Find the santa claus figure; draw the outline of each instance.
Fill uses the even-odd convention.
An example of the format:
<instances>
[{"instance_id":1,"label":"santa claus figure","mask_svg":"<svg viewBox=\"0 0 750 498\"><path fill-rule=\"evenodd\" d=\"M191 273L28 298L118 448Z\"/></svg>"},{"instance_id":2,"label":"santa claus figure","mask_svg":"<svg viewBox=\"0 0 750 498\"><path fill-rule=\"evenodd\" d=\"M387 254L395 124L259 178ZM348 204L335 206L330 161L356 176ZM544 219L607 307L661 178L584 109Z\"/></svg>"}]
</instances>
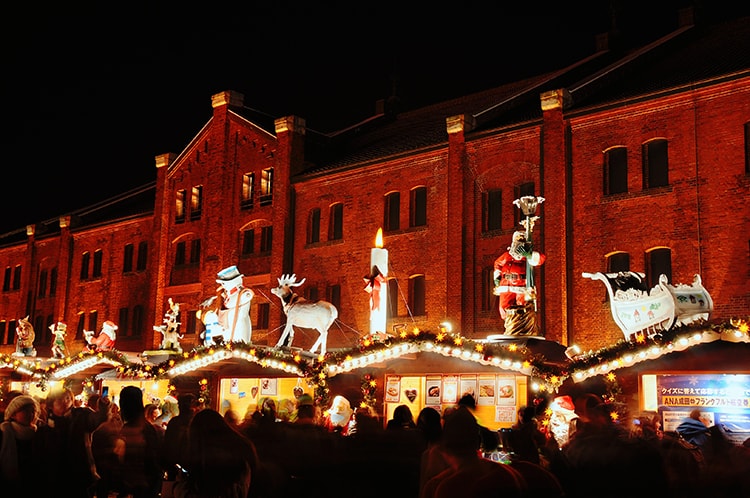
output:
<instances>
[{"instance_id":1,"label":"santa claus figure","mask_svg":"<svg viewBox=\"0 0 750 498\"><path fill-rule=\"evenodd\" d=\"M574 420L578 417L575 411L575 406L570 396L557 396L550 405L549 430L560 448L568 442L571 435L571 429L574 423Z\"/></svg>"},{"instance_id":2,"label":"santa claus figure","mask_svg":"<svg viewBox=\"0 0 750 498\"><path fill-rule=\"evenodd\" d=\"M505 321L507 314L507 310L512 307L522 307L528 302L535 298L533 286L527 288L527 266L535 267L543 264L546 259L545 255L531 249L531 244L527 241L525 233L517 230L513 235L512 242L508 250L494 261L494 294L499 296L499 309L500 315Z\"/></svg>"},{"instance_id":3,"label":"santa claus figure","mask_svg":"<svg viewBox=\"0 0 750 498\"><path fill-rule=\"evenodd\" d=\"M343 396L338 395L333 398L332 405L326 413L325 426L329 431L339 433L344 436L348 435L352 420L353 411L350 402Z\"/></svg>"},{"instance_id":4,"label":"santa claus figure","mask_svg":"<svg viewBox=\"0 0 750 498\"><path fill-rule=\"evenodd\" d=\"M84 331L84 335L90 348L96 351L108 351L114 348L116 337L116 331L118 327L114 322L107 320L102 325L102 329L98 336L94 337L93 331Z\"/></svg>"}]
</instances>

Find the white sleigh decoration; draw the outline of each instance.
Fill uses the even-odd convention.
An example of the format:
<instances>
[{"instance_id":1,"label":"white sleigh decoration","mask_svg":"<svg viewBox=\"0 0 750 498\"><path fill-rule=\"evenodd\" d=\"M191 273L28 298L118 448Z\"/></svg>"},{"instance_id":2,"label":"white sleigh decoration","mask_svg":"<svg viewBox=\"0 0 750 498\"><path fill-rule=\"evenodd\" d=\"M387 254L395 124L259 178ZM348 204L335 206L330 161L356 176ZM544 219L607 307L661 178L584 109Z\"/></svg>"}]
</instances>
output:
<instances>
[{"instance_id":1,"label":"white sleigh decoration","mask_svg":"<svg viewBox=\"0 0 750 498\"><path fill-rule=\"evenodd\" d=\"M662 331L668 330L674 325L680 326L707 319L713 309L713 302L708 292L703 286L699 275L695 275L692 285L678 284L674 286L668 283L666 275L661 274L656 286L648 291L645 286L645 274L631 271L614 273L583 273L582 277L601 281L605 284L610 300L612 317L624 334L626 340L630 340L639 333L651 337Z\"/></svg>"}]
</instances>

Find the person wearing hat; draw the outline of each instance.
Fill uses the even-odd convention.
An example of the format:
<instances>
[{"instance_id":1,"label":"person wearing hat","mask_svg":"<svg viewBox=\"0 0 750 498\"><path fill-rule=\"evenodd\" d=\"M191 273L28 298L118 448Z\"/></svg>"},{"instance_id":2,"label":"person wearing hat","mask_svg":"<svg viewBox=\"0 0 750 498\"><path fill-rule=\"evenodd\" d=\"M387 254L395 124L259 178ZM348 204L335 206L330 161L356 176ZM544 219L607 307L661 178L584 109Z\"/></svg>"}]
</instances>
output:
<instances>
[{"instance_id":1,"label":"person wearing hat","mask_svg":"<svg viewBox=\"0 0 750 498\"><path fill-rule=\"evenodd\" d=\"M235 266L231 266L219 271L216 281L220 286L217 290L218 295L221 299L221 305L218 311L219 322L227 335L222 339L227 342L235 342L240 341L251 344L252 329L249 311L251 302L255 293L250 289L243 286L243 276Z\"/></svg>"},{"instance_id":2,"label":"person wearing hat","mask_svg":"<svg viewBox=\"0 0 750 498\"><path fill-rule=\"evenodd\" d=\"M19 395L12 399L5 411L4 420L0 425L0 467L3 486L3 492L10 496L15 496L29 489L30 484L36 476L36 468L33 457L33 440L37 429L36 422L40 412L40 405L34 398L28 395Z\"/></svg>"}]
</instances>

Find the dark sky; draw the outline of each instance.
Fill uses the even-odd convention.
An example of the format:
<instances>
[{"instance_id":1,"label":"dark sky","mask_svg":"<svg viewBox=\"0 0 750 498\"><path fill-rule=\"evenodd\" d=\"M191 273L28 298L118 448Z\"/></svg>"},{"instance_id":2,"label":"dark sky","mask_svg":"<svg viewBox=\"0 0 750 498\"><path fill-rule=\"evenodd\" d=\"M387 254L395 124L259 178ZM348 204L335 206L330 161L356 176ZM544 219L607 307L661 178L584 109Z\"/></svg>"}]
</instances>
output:
<instances>
[{"instance_id":1,"label":"dark sky","mask_svg":"<svg viewBox=\"0 0 750 498\"><path fill-rule=\"evenodd\" d=\"M616 27L636 38L652 39L677 27L677 9L690 0L629 1L525 2L510 8L499 2L425 2L395 1L305 2L283 1L228 4L219 0L185 10L186 2L170 7L137 6L130 2L58 2L49 7L28 1L1 19L3 123L1 162L5 185L0 200L0 234L83 207L155 180L154 156L168 152L180 152L211 116L210 95L230 88L244 93L246 105L277 117L292 114L305 118L309 127L324 131L352 123L373 113L376 100L389 96L394 84L405 107L414 107L558 68L594 52L594 35L607 31L612 23L610 4L619 5Z\"/></svg>"}]
</instances>

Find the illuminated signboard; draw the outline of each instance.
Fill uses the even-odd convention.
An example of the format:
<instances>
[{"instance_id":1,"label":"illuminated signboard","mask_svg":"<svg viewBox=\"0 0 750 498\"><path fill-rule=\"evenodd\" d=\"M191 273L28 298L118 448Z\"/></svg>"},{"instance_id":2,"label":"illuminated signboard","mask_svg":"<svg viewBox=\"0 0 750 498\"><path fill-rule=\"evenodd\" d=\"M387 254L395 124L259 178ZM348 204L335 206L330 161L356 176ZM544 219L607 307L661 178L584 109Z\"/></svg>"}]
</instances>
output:
<instances>
[{"instance_id":1,"label":"illuminated signboard","mask_svg":"<svg viewBox=\"0 0 750 498\"><path fill-rule=\"evenodd\" d=\"M674 374L644 375L642 380L645 409L656 409L662 418L663 431L674 431L681 421L689 415L690 411L697 408L701 411L701 417L708 426L720 425L731 439L739 443L750 437L750 374L705 374L692 373L688 374Z\"/></svg>"}]
</instances>

